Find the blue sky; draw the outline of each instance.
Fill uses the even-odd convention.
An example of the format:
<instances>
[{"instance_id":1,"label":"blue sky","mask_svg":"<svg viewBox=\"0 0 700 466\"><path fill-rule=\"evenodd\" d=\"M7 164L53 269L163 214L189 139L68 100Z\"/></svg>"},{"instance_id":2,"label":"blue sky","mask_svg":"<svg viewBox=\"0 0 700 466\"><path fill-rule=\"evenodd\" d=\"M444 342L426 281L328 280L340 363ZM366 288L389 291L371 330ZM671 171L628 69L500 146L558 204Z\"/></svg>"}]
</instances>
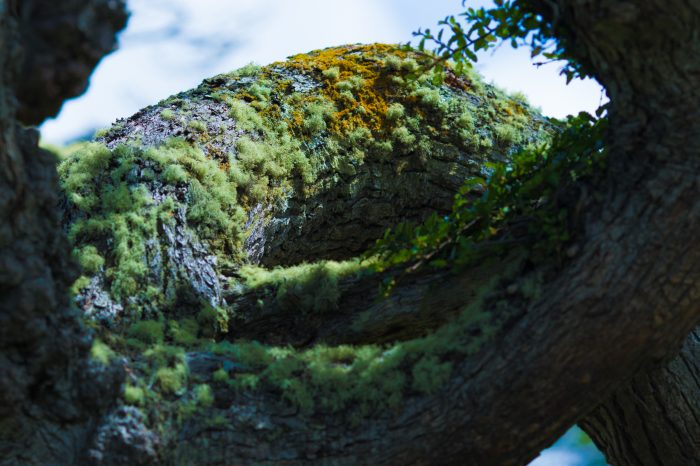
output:
<instances>
[{"instance_id":1,"label":"blue sky","mask_svg":"<svg viewBox=\"0 0 700 466\"><path fill-rule=\"evenodd\" d=\"M404 43L412 39L412 32L421 27L432 27L448 14L462 12L461 0L354 0L350 2L337 0L141 0L129 0L132 17L126 31L120 35L120 49L102 61L91 78L91 84L86 94L66 103L56 119L47 121L41 128L44 141L60 144L85 135L98 128L107 126L120 117L127 117L144 107L179 91L194 87L204 78L254 62L263 65L297 53L339 44L377 42ZM505 45L495 52L482 55L477 67L487 79L510 91L521 91L527 95L531 103L548 115L560 117L583 110L591 112L601 103L601 88L593 81L575 82L566 87L564 78L558 75L559 65L551 64L538 69L532 64L527 50L514 50ZM491 2L480 0L467 2L467 6L481 6Z\"/></svg>"}]
</instances>

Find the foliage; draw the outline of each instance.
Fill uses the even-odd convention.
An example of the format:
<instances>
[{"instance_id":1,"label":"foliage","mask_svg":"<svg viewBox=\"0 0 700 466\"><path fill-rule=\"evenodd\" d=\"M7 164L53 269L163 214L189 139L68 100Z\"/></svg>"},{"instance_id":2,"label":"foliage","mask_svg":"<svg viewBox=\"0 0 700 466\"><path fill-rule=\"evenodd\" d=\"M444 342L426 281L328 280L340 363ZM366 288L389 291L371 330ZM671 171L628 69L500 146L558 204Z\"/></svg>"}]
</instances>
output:
<instances>
[{"instance_id":1,"label":"foliage","mask_svg":"<svg viewBox=\"0 0 700 466\"><path fill-rule=\"evenodd\" d=\"M577 116L568 118L564 128L550 143L530 146L514 154L509 162L484 164L485 177L473 177L466 180L456 197L451 213L442 217L434 214L419 226L403 223L388 231L369 252L367 256L379 258L372 264L376 271L383 271L400 266L402 271L388 274L386 281L387 290L394 284L398 273L411 273L425 266L463 268L485 257L516 245L527 245L535 257L560 257L565 244L572 239L569 222L569 212L558 205L558 195L574 183L600 169L604 161L603 139L607 120L595 118L583 112Z\"/></svg>"},{"instance_id":2,"label":"foliage","mask_svg":"<svg viewBox=\"0 0 700 466\"><path fill-rule=\"evenodd\" d=\"M526 46L530 48L532 57L542 56L551 61L565 61L561 73L566 77L568 82L577 77L587 77L586 69L569 54L566 48L566 42L561 40L561 34L555 36L555 26L551 20L533 11L526 0L494 0L494 6L490 8L469 8L461 14L448 16L438 24L442 27L436 35L429 29L417 31L414 35L420 37L419 50L425 50L426 42L435 45L435 51L438 60L454 60L458 69L469 68L471 62L477 62L477 52L494 47L503 41L509 42L512 47ZM463 6L468 2L462 0ZM444 31L449 33L446 37Z\"/></svg>"}]
</instances>

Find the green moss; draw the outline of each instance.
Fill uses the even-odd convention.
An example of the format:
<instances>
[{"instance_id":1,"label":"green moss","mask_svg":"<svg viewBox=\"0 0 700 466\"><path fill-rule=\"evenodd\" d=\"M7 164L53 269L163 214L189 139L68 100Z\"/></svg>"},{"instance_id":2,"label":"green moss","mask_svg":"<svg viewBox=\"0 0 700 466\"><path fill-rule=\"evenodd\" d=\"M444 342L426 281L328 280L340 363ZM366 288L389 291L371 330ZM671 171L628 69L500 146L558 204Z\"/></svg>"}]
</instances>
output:
<instances>
[{"instance_id":1,"label":"green moss","mask_svg":"<svg viewBox=\"0 0 700 466\"><path fill-rule=\"evenodd\" d=\"M214 395L212 390L210 386L206 384L200 384L195 387L194 391L194 395L197 405L201 407L209 407L213 405L214 399Z\"/></svg>"},{"instance_id":2,"label":"green moss","mask_svg":"<svg viewBox=\"0 0 700 466\"><path fill-rule=\"evenodd\" d=\"M187 219L203 241L207 241L214 252L229 260L236 260L242 238L241 226L244 222L244 213L237 199L237 187L228 174L216 161L207 159L200 150L181 140L171 139L161 146L144 151L136 146L119 146L111 151L98 144L86 145L62 162L59 169L63 186L78 211L77 219L70 226L69 237L76 246L75 253L88 273L93 273L100 267L104 267L111 293L116 300L141 295L144 300L154 298L145 261L147 254L146 241L158 235L158 224L170 222L177 207L182 201L174 197L167 197L156 203L151 197L146 183L157 176L166 184L185 184L189 189ZM112 244L107 256L98 255L98 244L103 248L105 243ZM149 173L143 179L134 179L134 173ZM158 305L163 298L162 291L153 304Z\"/></svg>"},{"instance_id":3,"label":"green moss","mask_svg":"<svg viewBox=\"0 0 700 466\"><path fill-rule=\"evenodd\" d=\"M198 340L199 326L195 319L189 318L190 319L174 320L169 321L168 326L168 334L173 343L183 346L191 346L197 343Z\"/></svg>"},{"instance_id":4,"label":"green moss","mask_svg":"<svg viewBox=\"0 0 700 466\"><path fill-rule=\"evenodd\" d=\"M175 116L175 114L173 110L168 108L164 109L160 112L160 114L161 118L165 121L170 121L174 120Z\"/></svg>"},{"instance_id":5,"label":"green moss","mask_svg":"<svg viewBox=\"0 0 700 466\"><path fill-rule=\"evenodd\" d=\"M115 353L111 349L111 348L104 343L98 339L94 339L93 342L90 353L92 359L98 362L103 365L109 365L110 362Z\"/></svg>"},{"instance_id":6,"label":"green moss","mask_svg":"<svg viewBox=\"0 0 700 466\"><path fill-rule=\"evenodd\" d=\"M74 250L74 254L77 255L78 261L84 272L91 274L96 273L104 264L104 259L98 252L96 246L88 245L82 248Z\"/></svg>"},{"instance_id":7,"label":"green moss","mask_svg":"<svg viewBox=\"0 0 700 466\"><path fill-rule=\"evenodd\" d=\"M406 147L411 146L416 142L416 136L409 131L406 127L401 126L396 128L392 132L392 137L395 141L401 145Z\"/></svg>"},{"instance_id":8,"label":"green moss","mask_svg":"<svg viewBox=\"0 0 700 466\"><path fill-rule=\"evenodd\" d=\"M206 132L207 128L207 126L205 122L197 120L192 120L187 123L187 128L195 132L202 133Z\"/></svg>"},{"instance_id":9,"label":"green moss","mask_svg":"<svg viewBox=\"0 0 700 466\"><path fill-rule=\"evenodd\" d=\"M80 291L89 286L90 282L90 278L87 277L83 275L81 275L73 284L70 291L72 295L77 295Z\"/></svg>"},{"instance_id":10,"label":"green moss","mask_svg":"<svg viewBox=\"0 0 700 466\"><path fill-rule=\"evenodd\" d=\"M150 320L136 322L129 327L128 334L133 338L139 341L147 344L162 343L164 338L164 326L163 322Z\"/></svg>"},{"instance_id":11,"label":"green moss","mask_svg":"<svg viewBox=\"0 0 700 466\"><path fill-rule=\"evenodd\" d=\"M219 307L213 306L209 303L205 303L197 316L197 323L203 336L208 337L214 337L228 332L228 327L229 317L227 311Z\"/></svg>"},{"instance_id":12,"label":"green moss","mask_svg":"<svg viewBox=\"0 0 700 466\"><path fill-rule=\"evenodd\" d=\"M340 75L340 68L336 66L334 66L329 68L322 71L323 76L327 78L327 79L334 80L338 79Z\"/></svg>"},{"instance_id":13,"label":"green moss","mask_svg":"<svg viewBox=\"0 0 700 466\"><path fill-rule=\"evenodd\" d=\"M162 174L163 179L167 182L173 184L186 182L188 178L187 174L181 165L170 165L165 168Z\"/></svg>"},{"instance_id":14,"label":"green moss","mask_svg":"<svg viewBox=\"0 0 700 466\"><path fill-rule=\"evenodd\" d=\"M245 266L239 271L245 283L250 288L269 287L275 290L275 298L283 309L290 311L323 313L337 309L340 292L338 286L338 281L340 277L349 275L362 270L362 264L357 260L343 262L325 261L313 264L304 264L291 267L268 270L251 266Z\"/></svg>"},{"instance_id":15,"label":"green moss","mask_svg":"<svg viewBox=\"0 0 700 466\"><path fill-rule=\"evenodd\" d=\"M228 381L229 379L228 373L225 369L221 368L214 372L212 377L215 382L224 383Z\"/></svg>"},{"instance_id":16,"label":"green moss","mask_svg":"<svg viewBox=\"0 0 700 466\"><path fill-rule=\"evenodd\" d=\"M264 126L264 121L255 108L243 101L237 100L230 100L228 103L230 107L230 116L235 120L238 127L245 131L254 131L258 130Z\"/></svg>"},{"instance_id":17,"label":"green moss","mask_svg":"<svg viewBox=\"0 0 700 466\"><path fill-rule=\"evenodd\" d=\"M162 391L167 394L179 394L184 389L187 382L188 371L185 364L180 363L172 367L164 367L157 370L156 375L156 379Z\"/></svg>"},{"instance_id":18,"label":"green moss","mask_svg":"<svg viewBox=\"0 0 700 466\"><path fill-rule=\"evenodd\" d=\"M394 122L398 120L404 116L405 112L405 108L401 103L395 102L388 107L386 116L389 121Z\"/></svg>"},{"instance_id":19,"label":"green moss","mask_svg":"<svg viewBox=\"0 0 700 466\"><path fill-rule=\"evenodd\" d=\"M425 393L431 393L442 387L449 377L451 373L452 366L450 362L442 362L434 355L422 357L412 368L413 384L413 388L417 391Z\"/></svg>"},{"instance_id":20,"label":"green moss","mask_svg":"<svg viewBox=\"0 0 700 466\"><path fill-rule=\"evenodd\" d=\"M125 402L130 405L144 406L146 401L146 395L144 391L141 387L131 385L127 383L124 387L124 391L123 394Z\"/></svg>"}]
</instances>

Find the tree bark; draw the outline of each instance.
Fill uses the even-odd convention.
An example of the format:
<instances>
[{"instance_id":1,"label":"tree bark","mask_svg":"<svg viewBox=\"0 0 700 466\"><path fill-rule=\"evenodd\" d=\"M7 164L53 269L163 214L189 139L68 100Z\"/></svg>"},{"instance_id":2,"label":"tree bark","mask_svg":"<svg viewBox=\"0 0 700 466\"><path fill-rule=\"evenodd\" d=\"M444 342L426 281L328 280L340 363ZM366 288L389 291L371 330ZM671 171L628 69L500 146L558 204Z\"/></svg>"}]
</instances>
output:
<instances>
[{"instance_id":1,"label":"tree bark","mask_svg":"<svg viewBox=\"0 0 700 466\"><path fill-rule=\"evenodd\" d=\"M577 32L571 32L570 22L562 17L573 12L564 8L557 12L568 30L566 39L581 51L588 40L605 40L612 35L628 44L629 48L619 52L619 57L624 57L623 66L595 67L597 76L609 92L620 121L626 121L625 129L617 127L617 134L634 132L634 126L645 126L645 132L668 133L697 124L698 111L687 106L699 96L691 83L696 82L700 69L697 60L691 58L699 53L697 44L683 45L685 40L690 40L697 35L699 3L691 1L672 2L648 2L644 5L634 2L611 2L591 7L585 15L575 16L580 24ZM700 428L698 424L700 413L697 401L700 396L698 334L697 327L686 340L679 355L669 363L643 371L587 416L580 424L605 454L610 464L669 465L685 465L700 464ZM655 29L649 36L639 34L639 20L647 15L653 15ZM687 157L686 164L693 156L693 152L678 151L683 141L678 139L674 146L666 150L664 156L674 160L678 154ZM592 64L598 58L591 54L583 54L584 60ZM662 34L674 30L678 33L673 39ZM613 136L612 141L624 141L626 136ZM698 211L688 210L684 215L695 216Z\"/></svg>"},{"instance_id":2,"label":"tree bark","mask_svg":"<svg viewBox=\"0 0 700 466\"><path fill-rule=\"evenodd\" d=\"M697 327L687 339L679 355L662 368L655 368L637 375L625 386L604 402L582 421L581 425L605 454L609 463L615 465L652 465L675 466L700 464L700 337Z\"/></svg>"},{"instance_id":3,"label":"tree bark","mask_svg":"<svg viewBox=\"0 0 700 466\"><path fill-rule=\"evenodd\" d=\"M0 176L0 369L0 464L47 464L62 459L67 463L74 463L94 421L114 399L121 381L118 368L103 368L90 363L86 357L92 341L76 309L70 305L66 291L76 276L77 268L70 257L69 246L62 229L60 215L56 208L58 188L55 158L38 147L38 131L25 128L17 121L34 122L57 111L62 100L82 89L97 58L112 48L115 31L123 27L125 16L121 2L60 2L4 1L0 3ZM34 60L50 60L49 48L63 56L62 67L49 66L52 75L47 77L42 66L33 66ZM54 77L72 81L71 90L52 93L44 85ZM66 37L60 23L71 25L80 16L85 32L74 37ZM28 37L27 33L62 39L66 49ZM41 102L24 99L30 94ZM40 43L42 52L32 48ZM92 54L85 61L84 53Z\"/></svg>"},{"instance_id":4,"label":"tree bark","mask_svg":"<svg viewBox=\"0 0 700 466\"><path fill-rule=\"evenodd\" d=\"M697 196L700 145L698 103L698 62L700 7L696 1L634 2L617 0L561 1L532 3L561 26L561 33L608 91L611 99L610 165L599 181L582 188L577 201L586 206L585 230L578 242L580 252L560 270L521 268L498 275L480 309L506 321L500 332L473 351L453 349L438 356L453 367L450 378L430 395L406 388L400 409L373 412L356 426L346 422L351 411L303 413L293 410L273 391L216 392L216 405L187 422L161 459L170 464L488 464L501 465L524 464L640 370L673 354L700 317L696 303L700 293L700 252L693 246L700 230L700 201ZM37 141L22 142L25 133L11 120L14 112L9 95L4 95L1 148L4 204L0 204L3 225L9 225L2 241L3 257L2 358L13 379L0 390L4 419L0 447L7 464L75 463L91 421L115 395L102 397L96 408L75 399L81 376L94 382L105 379L85 369L86 335L67 305L64 291L70 280L67 251L54 210L55 177L48 156L27 157ZM455 290L446 309L469 305L474 297L461 292L470 272L458 275L428 277L424 283L401 282L394 293L401 309L428 307L441 313L444 302L440 290ZM192 373L206 382L219 365L206 363L208 354L188 354ZM528 279L542 285L538 293L507 292ZM468 347L481 330L477 327L460 334L458 348ZM14 18L3 15L3 41L15 29ZM110 433L99 429L96 441L110 443ZM91 459L104 464L119 464L116 456ZM347 295L362 297L363 281ZM217 426L206 421L216 416L227 421ZM237 365L237 360L219 356L220 361ZM119 377L106 377L110 388ZM11 80L4 75L3 91Z\"/></svg>"},{"instance_id":5,"label":"tree bark","mask_svg":"<svg viewBox=\"0 0 700 466\"><path fill-rule=\"evenodd\" d=\"M610 162L605 181L596 194L601 200L588 199L585 236L580 240L581 254L545 286L541 298L528 303L504 333L477 353L459 362L455 375L435 397L408 397L399 416L369 419L357 431L323 416L314 420L325 427L323 435L309 433L311 424L295 425L264 398L251 399L229 415L233 428L207 430L190 425L183 435L177 456L193 454L215 441L222 449L209 456L207 464L220 464L228 460L299 463L310 459L351 464L371 458L376 463L522 464L639 369L662 361L675 352L698 319L696 304L700 290L694 282L700 266L693 242L698 226L697 175L700 141L695 129L698 123L698 44L693 38L700 20L698 2L634 2L612 1L551 2L564 37L610 94ZM426 424L433 435L425 436ZM542 6L544 15L553 12Z\"/></svg>"}]
</instances>

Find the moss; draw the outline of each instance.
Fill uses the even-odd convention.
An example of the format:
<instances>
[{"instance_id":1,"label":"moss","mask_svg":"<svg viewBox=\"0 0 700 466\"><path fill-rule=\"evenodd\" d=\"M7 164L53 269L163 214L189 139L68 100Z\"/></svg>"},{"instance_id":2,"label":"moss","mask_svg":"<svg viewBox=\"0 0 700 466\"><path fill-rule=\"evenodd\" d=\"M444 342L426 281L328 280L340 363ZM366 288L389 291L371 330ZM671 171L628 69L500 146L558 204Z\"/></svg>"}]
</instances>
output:
<instances>
[{"instance_id":1,"label":"moss","mask_svg":"<svg viewBox=\"0 0 700 466\"><path fill-rule=\"evenodd\" d=\"M208 243L214 252L233 260L240 251L244 213L237 200L237 187L218 163L205 157L201 150L181 140L173 139L159 147L143 150L136 146L123 145L110 150L100 144L88 144L63 161L59 168L63 186L79 213L69 228L69 237L76 246L75 253L88 273L94 273L99 267L103 267L113 297L118 300L141 295L143 300L154 296L147 296L150 284L144 259L147 255L146 241L158 235L158 224L170 222L178 204L183 202L173 196L154 202L146 183L156 177L168 184L186 184L189 189L187 220L197 231L200 238ZM108 256L98 256L96 247L105 243L112 243ZM146 178L135 179L133 173L150 173Z\"/></svg>"},{"instance_id":2,"label":"moss","mask_svg":"<svg viewBox=\"0 0 700 466\"><path fill-rule=\"evenodd\" d=\"M90 278L87 277L83 275L81 275L73 284L70 291L72 295L76 295L82 290L86 288L90 285Z\"/></svg>"},{"instance_id":3,"label":"moss","mask_svg":"<svg viewBox=\"0 0 700 466\"><path fill-rule=\"evenodd\" d=\"M335 80L339 78L340 74L340 68L336 66L333 66L329 68L322 71L323 76L328 79L331 80Z\"/></svg>"},{"instance_id":4,"label":"moss","mask_svg":"<svg viewBox=\"0 0 700 466\"><path fill-rule=\"evenodd\" d=\"M237 100L230 100L228 103L230 107L230 114L231 118L235 119L238 127L245 131L255 131L263 127L264 123L262 118L258 113L255 108L243 101Z\"/></svg>"},{"instance_id":5,"label":"moss","mask_svg":"<svg viewBox=\"0 0 700 466\"><path fill-rule=\"evenodd\" d=\"M221 368L219 369L213 373L212 377L215 382L224 383L228 381L229 379L228 373L225 369Z\"/></svg>"},{"instance_id":6,"label":"moss","mask_svg":"<svg viewBox=\"0 0 700 466\"><path fill-rule=\"evenodd\" d=\"M206 384L200 384L195 387L194 391L194 395L197 405L201 407L209 407L213 405L214 399L214 395L212 390L210 386Z\"/></svg>"},{"instance_id":7,"label":"moss","mask_svg":"<svg viewBox=\"0 0 700 466\"><path fill-rule=\"evenodd\" d=\"M180 363L172 367L164 367L157 370L156 375L156 379L162 391L167 394L179 394L184 389L187 382L188 371L185 364Z\"/></svg>"},{"instance_id":8,"label":"moss","mask_svg":"<svg viewBox=\"0 0 700 466\"><path fill-rule=\"evenodd\" d=\"M110 362L115 353L112 350L112 349L100 340L96 338L93 342L90 353L92 359L98 362L103 365L109 365Z\"/></svg>"},{"instance_id":9,"label":"moss","mask_svg":"<svg viewBox=\"0 0 700 466\"><path fill-rule=\"evenodd\" d=\"M124 387L124 391L123 394L125 402L130 405L144 406L146 401L146 395L144 391L141 387L131 385L127 383Z\"/></svg>"},{"instance_id":10,"label":"moss","mask_svg":"<svg viewBox=\"0 0 700 466\"><path fill-rule=\"evenodd\" d=\"M249 288L269 287L275 290L275 298L283 309L289 311L322 313L337 309L340 292L338 285L339 278L356 273L363 269L362 264L357 260L343 262L327 261L311 264L304 264L291 267L268 270L251 266L245 266L239 271L245 283Z\"/></svg>"},{"instance_id":11,"label":"moss","mask_svg":"<svg viewBox=\"0 0 700 466\"><path fill-rule=\"evenodd\" d=\"M422 357L414 366L412 370L413 382L412 386L417 391L424 393L431 393L443 386L448 379L451 373L452 366L450 362L442 362L434 355Z\"/></svg>"},{"instance_id":12,"label":"moss","mask_svg":"<svg viewBox=\"0 0 700 466\"><path fill-rule=\"evenodd\" d=\"M197 323L203 336L208 337L214 337L228 332L228 327L229 317L226 310L208 303L205 303L197 316Z\"/></svg>"},{"instance_id":13,"label":"moss","mask_svg":"<svg viewBox=\"0 0 700 466\"><path fill-rule=\"evenodd\" d=\"M189 318L176 321L174 320L170 320L168 328L169 332L168 332L171 339L175 344L183 346L191 346L198 342L199 324L195 319Z\"/></svg>"},{"instance_id":14,"label":"moss","mask_svg":"<svg viewBox=\"0 0 700 466\"><path fill-rule=\"evenodd\" d=\"M202 133L206 132L207 128L207 126L205 122L197 120L192 120L187 123L187 128L193 131L198 133Z\"/></svg>"},{"instance_id":15,"label":"moss","mask_svg":"<svg viewBox=\"0 0 700 466\"><path fill-rule=\"evenodd\" d=\"M387 109L386 119L390 121L394 122L398 120L404 116L405 112L405 108L401 103L395 102L390 105Z\"/></svg>"},{"instance_id":16,"label":"moss","mask_svg":"<svg viewBox=\"0 0 700 466\"><path fill-rule=\"evenodd\" d=\"M401 126L396 128L392 132L392 137L395 141L401 145L406 147L411 146L416 142L416 136L409 131L406 127Z\"/></svg>"},{"instance_id":17,"label":"moss","mask_svg":"<svg viewBox=\"0 0 700 466\"><path fill-rule=\"evenodd\" d=\"M179 165L169 165L164 169L162 176L165 181L172 184L181 183L186 182L188 178L187 174L183 168Z\"/></svg>"},{"instance_id":18,"label":"moss","mask_svg":"<svg viewBox=\"0 0 700 466\"><path fill-rule=\"evenodd\" d=\"M164 338L164 326L163 322L150 320L136 322L129 327L128 334L137 340L147 344L162 343Z\"/></svg>"},{"instance_id":19,"label":"moss","mask_svg":"<svg viewBox=\"0 0 700 466\"><path fill-rule=\"evenodd\" d=\"M88 245L82 248L74 250L74 255L77 255L78 261L84 272L91 274L93 274L100 270L104 264L104 259L98 252L96 247L92 245Z\"/></svg>"},{"instance_id":20,"label":"moss","mask_svg":"<svg viewBox=\"0 0 700 466\"><path fill-rule=\"evenodd\" d=\"M175 114L173 110L169 108L165 108L167 109L163 109L160 113L160 117L165 121L173 121L175 117Z\"/></svg>"}]
</instances>

